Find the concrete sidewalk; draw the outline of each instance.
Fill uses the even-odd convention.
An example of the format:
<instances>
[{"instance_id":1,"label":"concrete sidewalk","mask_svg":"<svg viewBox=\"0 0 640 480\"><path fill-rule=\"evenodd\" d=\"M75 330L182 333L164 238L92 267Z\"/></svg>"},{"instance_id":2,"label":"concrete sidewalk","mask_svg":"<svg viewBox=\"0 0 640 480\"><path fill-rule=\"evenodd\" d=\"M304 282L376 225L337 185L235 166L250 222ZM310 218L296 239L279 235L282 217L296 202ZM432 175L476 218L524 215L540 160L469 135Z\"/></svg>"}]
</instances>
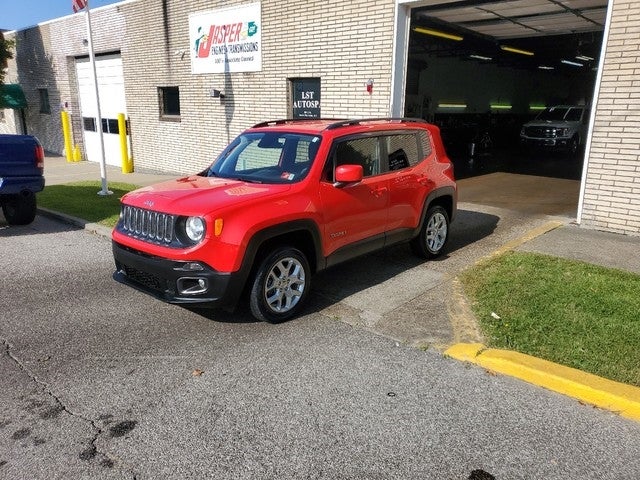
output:
<instances>
[{"instance_id":1,"label":"concrete sidewalk","mask_svg":"<svg viewBox=\"0 0 640 480\"><path fill-rule=\"evenodd\" d=\"M628 271L640 274L640 236L636 237L586 229L573 225L567 225L548 232L527 242L521 246L517 250L540 253L599 265Z\"/></svg>"},{"instance_id":2,"label":"concrete sidewalk","mask_svg":"<svg viewBox=\"0 0 640 480\"><path fill-rule=\"evenodd\" d=\"M80 181L93 180L102 182L100 164L95 162L82 161L78 162L68 162L65 157L49 155L45 157L45 163L44 172L46 185L56 185ZM107 184L110 182L121 182L144 186L175 178L182 176L186 173L174 173L143 171L135 171L132 173L122 173L121 168L108 165L106 167L106 174Z\"/></svg>"},{"instance_id":3,"label":"concrete sidewalk","mask_svg":"<svg viewBox=\"0 0 640 480\"><path fill-rule=\"evenodd\" d=\"M614 382L592 375L515 352L488 349L478 343L457 343L448 348L444 354L463 361L474 363L491 370L518 378L618 413L629 418L640 420L640 388ZM640 274L640 236L634 237L585 229L569 223L565 217L562 221L553 221L527 232L522 237L508 241L496 232L491 236L505 244L491 255L511 250L534 252L571 259L624 270ZM64 157L48 156L45 160L45 177L47 186L86 180L101 180L100 164L89 162L67 162ZM144 186L176 178L193 172L174 173L141 171L125 174L118 168L107 165L106 172L107 182L122 182ZM97 225L84 223L79 219L71 219L53 212L44 212L106 236L110 236L110 229ZM471 312L463 295L448 294L448 303L458 303L452 309ZM471 264L479 259L471 255L461 255ZM475 323L475 319L470 317L469 322ZM447 322L446 317L437 320ZM463 188L464 182L460 182L459 187Z\"/></svg>"}]
</instances>

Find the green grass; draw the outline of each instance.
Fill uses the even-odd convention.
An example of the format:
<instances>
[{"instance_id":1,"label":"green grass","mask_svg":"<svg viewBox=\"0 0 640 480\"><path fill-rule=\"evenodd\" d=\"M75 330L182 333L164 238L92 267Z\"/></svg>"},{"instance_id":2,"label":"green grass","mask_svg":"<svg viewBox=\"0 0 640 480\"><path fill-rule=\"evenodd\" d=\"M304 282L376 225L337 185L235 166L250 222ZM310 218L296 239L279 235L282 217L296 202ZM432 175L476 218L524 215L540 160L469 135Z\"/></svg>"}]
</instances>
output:
<instances>
[{"instance_id":1,"label":"green grass","mask_svg":"<svg viewBox=\"0 0 640 480\"><path fill-rule=\"evenodd\" d=\"M97 193L102 190L101 181L83 181L67 184L46 186L44 190L37 194L37 201L39 206L86 220L92 223L98 223L110 227L115 226L119 216L120 208L119 199L126 193L139 187L133 184L113 182L108 185L109 190L113 192L113 195L102 196Z\"/></svg>"},{"instance_id":2,"label":"green grass","mask_svg":"<svg viewBox=\"0 0 640 480\"><path fill-rule=\"evenodd\" d=\"M640 386L640 275L568 260L536 254L513 252L473 267L460 277L490 347L514 350L575 368L614 380Z\"/></svg>"}]
</instances>

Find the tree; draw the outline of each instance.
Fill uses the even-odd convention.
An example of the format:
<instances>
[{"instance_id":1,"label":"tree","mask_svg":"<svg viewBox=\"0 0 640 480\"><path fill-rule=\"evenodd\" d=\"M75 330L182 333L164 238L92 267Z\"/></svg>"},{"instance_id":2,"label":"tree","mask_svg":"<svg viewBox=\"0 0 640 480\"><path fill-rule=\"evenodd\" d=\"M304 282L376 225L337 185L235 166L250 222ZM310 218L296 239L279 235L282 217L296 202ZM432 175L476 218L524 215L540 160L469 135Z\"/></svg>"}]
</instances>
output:
<instances>
[{"instance_id":1,"label":"tree","mask_svg":"<svg viewBox=\"0 0 640 480\"><path fill-rule=\"evenodd\" d=\"M7 63L8 59L14 58L12 51L16 43L12 40L6 40L2 32L0 30L0 85L2 85L4 80L5 72L8 64Z\"/></svg>"}]
</instances>

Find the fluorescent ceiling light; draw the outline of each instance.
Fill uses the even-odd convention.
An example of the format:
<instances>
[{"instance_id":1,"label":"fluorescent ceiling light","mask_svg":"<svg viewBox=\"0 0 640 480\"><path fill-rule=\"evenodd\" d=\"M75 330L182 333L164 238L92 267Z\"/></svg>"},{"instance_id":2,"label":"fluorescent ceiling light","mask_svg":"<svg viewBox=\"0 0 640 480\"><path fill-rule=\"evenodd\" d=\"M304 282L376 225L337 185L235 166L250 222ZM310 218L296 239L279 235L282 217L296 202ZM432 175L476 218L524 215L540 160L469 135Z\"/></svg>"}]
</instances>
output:
<instances>
[{"instance_id":1,"label":"fluorescent ceiling light","mask_svg":"<svg viewBox=\"0 0 640 480\"><path fill-rule=\"evenodd\" d=\"M588 61L593 61L594 59L595 58L583 55L579 55L575 57L577 60Z\"/></svg>"},{"instance_id":2,"label":"fluorescent ceiling light","mask_svg":"<svg viewBox=\"0 0 640 480\"><path fill-rule=\"evenodd\" d=\"M537 67L539 68L537 69L546 70L554 70L555 68L555 67L543 65L541 65Z\"/></svg>"},{"instance_id":3,"label":"fluorescent ceiling light","mask_svg":"<svg viewBox=\"0 0 640 480\"><path fill-rule=\"evenodd\" d=\"M427 28L420 27L416 27L412 29L416 32L424 34L438 37L456 41L462 41L463 37L459 35L451 34Z\"/></svg>"},{"instance_id":4,"label":"fluorescent ceiling light","mask_svg":"<svg viewBox=\"0 0 640 480\"><path fill-rule=\"evenodd\" d=\"M533 56L534 52L529 51L520 49L517 48L504 45L499 46L503 51L507 51L512 53L516 53L529 56Z\"/></svg>"},{"instance_id":5,"label":"fluorescent ceiling light","mask_svg":"<svg viewBox=\"0 0 640 480\"><path fill-rule=\"evenodd\" d=\"M563 59L562 58L561 63L568 65L579 67L583 67L584 65L581 63L571 61Z\"/></svg>"},{"instance_id":6,"label":"fluorescent ceiling light","mask_svg":"<svg viewBox=\"0 0 640 480\"><path fill-rule=\"evenodd\" d=\"M542 105L530 105L529 108L531 110L544 110L546 107Z\"/></svg>"},{"instance_id":7,"label":"fluorescent ceiling light","mask_svg":"<svg viewBox=\"0 0 640 480\"><path fill-rule=\"evenodd\" d=\"M512 108L512 105L508 104L491 104L490 107L491 109L502 110L507 110Z\"/></svg>"},{"instance_id":8,"label":"fluorescent ceiling light","mask_svg":"<svg viewBox=\"0 0 640 480\"><path fill-rule=\"evenodd\" d=\"M480 55L472 54L468 57L475 59L486 61L488 61L492 60L492 57L488 57Z\"/></svg>"},{"instance_id":9,"label":"fluorescent ceiling light","mask_svg":"<svg viewBox=\"0 0 640 480\"><path fill-rule=\"evenodd\" d=\"M437 108L445 108L449 109L462 108L466 108L467 106L466 104L462 103L439 103Z\"/></svg>"}]
</instances>

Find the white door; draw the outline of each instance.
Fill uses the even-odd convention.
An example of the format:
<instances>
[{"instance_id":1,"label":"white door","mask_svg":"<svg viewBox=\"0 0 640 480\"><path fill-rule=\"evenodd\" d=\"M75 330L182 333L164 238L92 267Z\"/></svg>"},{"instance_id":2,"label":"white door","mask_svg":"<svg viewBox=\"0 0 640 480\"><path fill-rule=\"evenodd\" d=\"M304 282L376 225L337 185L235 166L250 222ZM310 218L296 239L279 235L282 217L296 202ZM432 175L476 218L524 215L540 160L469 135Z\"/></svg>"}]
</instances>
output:
<instances>
[{"instance_id":1,"label":"white door","mask_svg":"<svg viewBox=\"0 0 640 480\"><path fill-rule=\"evenodd\" d=\"M122 62L120 53L96 57L96 69L102 121L102 127L106 165L121 166L121 155L117 116L120 112L126 114L126 108ZM88 58L76 59L76 68L85 147L87 160L95 162L101 162L101 156L99 138L100 126L97 125L97 106L93 81L93 72Z\"/></svg>"}]
</instances>

